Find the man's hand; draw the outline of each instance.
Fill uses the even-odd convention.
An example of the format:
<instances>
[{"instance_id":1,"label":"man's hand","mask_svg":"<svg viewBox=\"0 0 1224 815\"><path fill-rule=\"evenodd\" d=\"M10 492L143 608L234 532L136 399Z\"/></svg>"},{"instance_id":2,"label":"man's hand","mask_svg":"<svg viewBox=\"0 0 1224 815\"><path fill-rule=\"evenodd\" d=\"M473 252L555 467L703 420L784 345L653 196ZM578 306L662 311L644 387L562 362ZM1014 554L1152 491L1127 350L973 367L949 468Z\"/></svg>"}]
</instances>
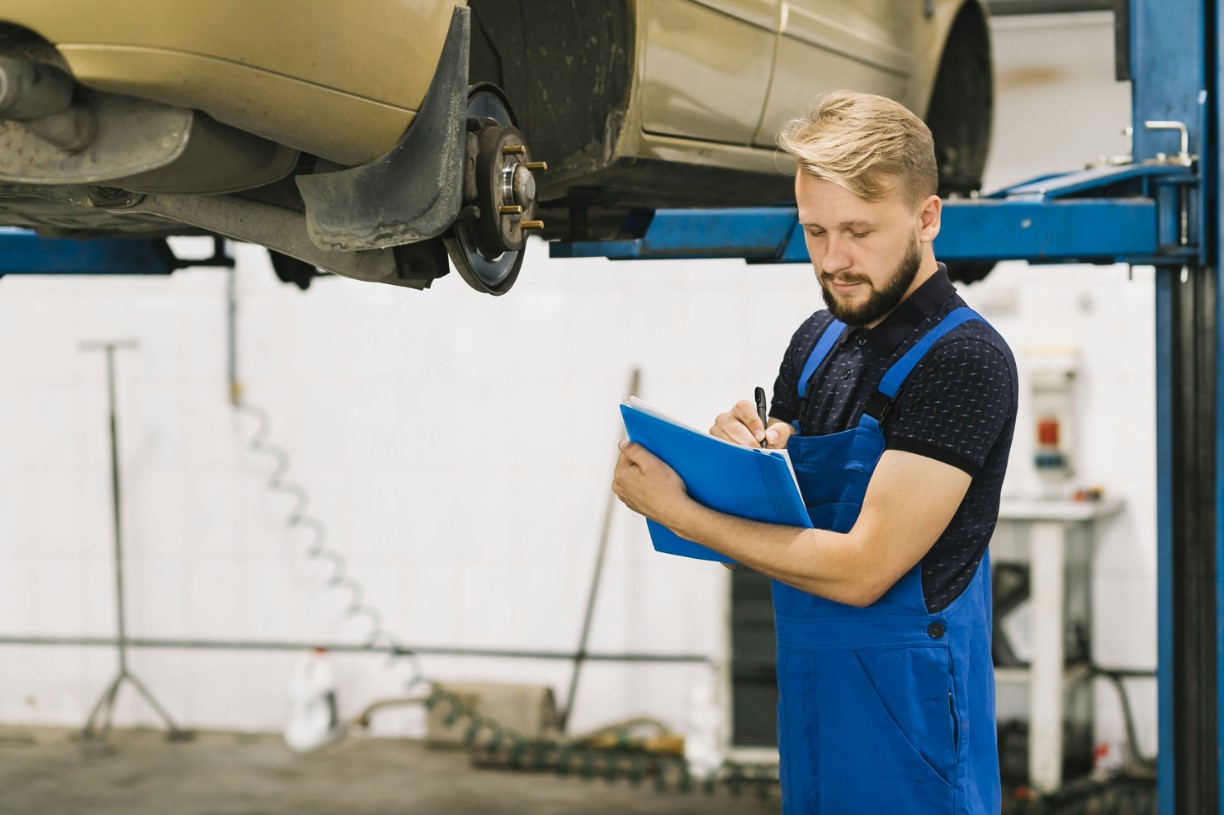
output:
<instances>
[{"instance_id":1,"label":"man's hand","mask_svg":"<svg viewBox=\"0 0 1224 815\"><path fill-rule=\"evenodd\" d=\"M754 403L746 399L737 403L730 412L720 414L709 431L711 435L744 446L759 447L763 438L767 443L767 447L774 449L784 449L793 430L790 424L777 420L772 420L767 429L761 422Z\"/></svg>"},{"instance_id":2,"label":"man's hand","mask_svg":"<svg viewBox=\"0 0 1224 815\"><path fill-rule=\"evenodd\" d=\"M670 527L669 521L690 501L683 481L671 467L640 445L626 441L621 443L621 453L615 468L612 490L630 510Z\"/></svg>"}]
</instances>

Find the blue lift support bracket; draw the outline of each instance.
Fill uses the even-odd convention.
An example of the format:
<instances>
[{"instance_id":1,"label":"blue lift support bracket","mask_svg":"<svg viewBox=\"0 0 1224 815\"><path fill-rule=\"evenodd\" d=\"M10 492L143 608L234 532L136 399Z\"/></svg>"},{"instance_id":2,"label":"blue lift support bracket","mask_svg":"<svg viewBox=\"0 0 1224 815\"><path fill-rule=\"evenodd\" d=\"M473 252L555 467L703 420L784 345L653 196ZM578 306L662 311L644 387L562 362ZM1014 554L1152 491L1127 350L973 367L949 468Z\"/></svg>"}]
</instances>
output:
<instances>
[{"instance_id":1,"label":"blue lift support bracket","mask_svg":"<svg viewBox=\"0 0 1224 815\"><path fill-rule=\"evenodd\" d=\"M1177 264L1201 262L1200 223L1188 220L1183 191L1200 183L1192 167L1166 162L1100 168L1036 179L978 199L945 201L942 230L935 247L937 258L948 261L1026 260L1037 263L1090 262L1094 263ZM604 257L616 260L726 258L741 258L751 263L788 263L809 261L796 211L792 206L709 210L665 210L635 214L626 220L628 231L639 230L641 234L614 241L551 242L550 253L553 258Z\"/></svg>"}]
</instances>

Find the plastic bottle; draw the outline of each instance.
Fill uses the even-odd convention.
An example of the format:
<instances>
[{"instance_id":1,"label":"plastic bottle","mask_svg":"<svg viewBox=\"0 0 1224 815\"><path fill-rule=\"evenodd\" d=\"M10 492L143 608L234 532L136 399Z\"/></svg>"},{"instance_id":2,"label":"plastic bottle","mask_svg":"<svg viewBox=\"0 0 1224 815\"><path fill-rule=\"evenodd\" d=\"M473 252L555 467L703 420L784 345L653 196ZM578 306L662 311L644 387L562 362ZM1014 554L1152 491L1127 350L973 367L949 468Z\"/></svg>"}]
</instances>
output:
<instances>
[{"instance_id":1,"label":"plastic bottle","mask_svg":"<svg viewBox=\"0 0 1224 815\"><path fill-rule=\"evenodd\" d=\"M290 715L283 734L286 745L295 752L307 752L316 750L334 741L344 733L338 717L335 682L323 648L316 648L303 656L295 666L289 689Z\"/></svg>"},{"instance_id":2,"label":"plastic bottle","mask_svg":"<svg viewBox=\"0 0 1224 815\"><path fill-rule=\"evenodd\" d=\"M722 714L717 704L711 684L707 680L695 686L690 693L686 715L684 755L691 775L699 779L704 779L718 772L723 762Z\"/></svg>"}]
</instances>

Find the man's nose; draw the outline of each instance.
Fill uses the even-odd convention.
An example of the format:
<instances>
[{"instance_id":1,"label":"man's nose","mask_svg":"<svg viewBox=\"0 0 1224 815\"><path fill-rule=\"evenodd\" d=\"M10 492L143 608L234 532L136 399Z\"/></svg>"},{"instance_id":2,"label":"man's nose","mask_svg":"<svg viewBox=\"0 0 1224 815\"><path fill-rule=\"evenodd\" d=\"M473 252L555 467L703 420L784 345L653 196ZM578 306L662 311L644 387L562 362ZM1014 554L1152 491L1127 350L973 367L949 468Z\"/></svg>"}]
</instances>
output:
<instances>
[{"instance_id":1,"label":"man's nose","mask_svg":"<svg viewBox=\"0 0 1224 815\"><path fill-rule=\"evenodd\" d=\"M821 269L824 273L833 274L849 270L852 266L848 245L846 240L830 235L827 240L826 249L821 262Z\"/></svg>"}]
</instances>

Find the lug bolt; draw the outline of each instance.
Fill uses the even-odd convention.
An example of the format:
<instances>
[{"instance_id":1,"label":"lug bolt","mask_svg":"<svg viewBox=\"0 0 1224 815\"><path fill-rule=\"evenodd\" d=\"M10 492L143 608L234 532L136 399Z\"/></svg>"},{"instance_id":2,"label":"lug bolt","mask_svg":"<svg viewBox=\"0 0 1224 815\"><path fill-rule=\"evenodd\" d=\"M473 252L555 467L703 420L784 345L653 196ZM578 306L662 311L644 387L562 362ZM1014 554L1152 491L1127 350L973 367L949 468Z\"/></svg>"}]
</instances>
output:
<instances>
[{"instance_id":1,"label":"lug bolt","mask_svg":"<svg viewBox=\"0 0 1224 815\"><path fill-rule=\"evenodd\" d=\"M544 161L530 161L528 162L523 162L523 166L528 170L533 171L546 171L548 168L548 163Z\"/></svg>"},{"instance_id":2,"label":"lug bolt","mask_svg":"<svg viewBox=\"0 0 1224 815\"><path fill-rule=\"evenodd\" d=\"M524 207L517 205L503 205L498 208L499 214L504 216L513 215L522 215L524 211Z\"/></svg>"},{"instance_id":3,"label":"lug bolt","mask_svg":"<svg viewBox=\"0 0 1224 815\"><path fill-rule=\"evenodd\" d=\"M525 155L527 151L526 145L506 145L501 148L502 153L505 155Z\"/></svg>"},{"instance_id":4,"label":"lug bolt","mask_svg":"<svg viewBox=\"0 0 1224 815\"><path fill-rule=\"evenodd\" d=\"M520 228L523 230L542 230L545 226L545 222L538 220L528 220L520 223Z\"/></svg>"}]
</instances>

